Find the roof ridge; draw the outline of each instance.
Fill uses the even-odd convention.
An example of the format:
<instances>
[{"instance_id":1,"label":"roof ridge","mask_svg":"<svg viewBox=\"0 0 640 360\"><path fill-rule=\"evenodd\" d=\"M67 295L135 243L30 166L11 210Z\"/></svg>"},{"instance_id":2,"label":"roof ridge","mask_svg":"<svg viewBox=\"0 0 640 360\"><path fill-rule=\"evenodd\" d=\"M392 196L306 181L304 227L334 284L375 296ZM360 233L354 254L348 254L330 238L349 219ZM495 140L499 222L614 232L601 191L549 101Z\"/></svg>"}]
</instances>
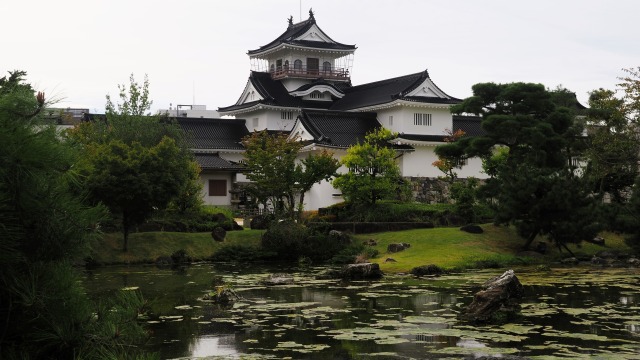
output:
<instances>
[{"instance_id":1,"label":"roof ridge","mask_svg":"<svg viewBox=\"0 0 640 360\"><path fill-rule=\"evenodd\" d=\"M381 85L381 84L385 84L406 79L410 77L412 77L423 74L425 72L423 71L424 72L415 73L396 77L392 78L385 79L359 85L353 86L346 91L350 91L348 92L357 91L363 89L367 89L373 87L377 87Z\"/></svg>"}]
</instances>

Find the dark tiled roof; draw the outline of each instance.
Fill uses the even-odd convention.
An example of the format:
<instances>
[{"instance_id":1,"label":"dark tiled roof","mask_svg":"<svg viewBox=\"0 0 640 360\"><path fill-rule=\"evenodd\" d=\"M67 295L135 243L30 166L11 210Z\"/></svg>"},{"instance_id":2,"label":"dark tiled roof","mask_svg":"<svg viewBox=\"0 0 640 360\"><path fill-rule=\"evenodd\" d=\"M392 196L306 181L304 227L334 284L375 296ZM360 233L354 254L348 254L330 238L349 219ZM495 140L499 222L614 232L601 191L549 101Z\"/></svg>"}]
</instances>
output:
<instances>
[{"instance_id":1,"label":"dark tiled roof","mask_svg":"<svg viewBox=\"0 0 640 360\"><path fill-rule=\"evenodd\" d=\"M398 139L401 139L415 141L436 142L444 142L444 139L445 135L433 135L411 134L405 134L403 133L398 135Z\"/></svg>"},{"instance_id":2,"label":"dark tiled roof","mask_svg":"<svg viewBox=\"0 0 640 360\"><path fill-rule=\"evenodd\" d=\"M255 101L242 104L238 104L226 107L220 107L217 111L224 112L229 112L249 108L253 106L261 104L265 105L287 107L302 108L304 107L325 109L331 106L332 102L326 101L303 100L300 98L290 95L288 90L284 86L281 81L273 80L270 73L252 71L249 78L250 82L264 100Z\"/></svg>"},{"instance_id":3,"label":"dark tiled roof","mask_svg":"<svg viewBox=\"0 0 640 360\"><path fill-rule=\"evenodd\" d=\"M181 128L185 131L188 142L193 149L209 149L242 150L245 148L241 145L242 138L250 133L245 126L245 121L240 119L217 119L195 118L177 118L177 121Z\"/></svg>"},{"instance_id":4,"label":"dark tiled roof","mask_svg":"<svg viewBox=\"0 0 640 360\"><path fill-rule=\"evenodd\" d=\"M243 170L244 167L240 164L226 160L222 158L217 154L207 153L195 153L194 156L201 169L204 170Z\"/></svg>"},{"instance_id":5,"label":"dark tiled roof","mask_svg":"<svg viewBox=\"0 0 640 360\"><path fill-rule=\"evenodd\" d=\"M481 128L482 117L478 116L469 116L453 115L452 131L456 131L459 129L464 131L466 136L474 137L479 136L485 135L487 133Z\"/></svg>"},{"instance_id":6,"label":"dark tiled roof","mask_svg":"<svg viewBox=\"0 0 640 360\"><path fill-rule=\"evenodd\" d=\"M345 90L345 97L335 102L330 110L349 110L387 103L399 99L411 101L430 103L442 103L453 104L458 103L462 100L455 98L446 99L431 97L404 96L413 90L425 81L430 76L426 70L422 72L389 79L351 87Z\"/></svg>"},{"instance_id":7,"label":"dark tiled roof","mask_svg":"<svg viewBox=\"0 0 640 360\"><path fill-rule=\"evenodd\" d=\"M314 138L315 143L329 146L345 148L363 141L366 134L381 126L376 117L376 113L360 112L343 112L327 111L303 110L298 119Z\"/></svg>"},{"instance_id":8,"label":"dark tiled roof","mask_svg":"<svg viewBox=\"0 0 640 360\"><path fill-rule=\"evenodd\" d=\"M340 86L336 86L337 84L325 80L321 78L319 78L308 84L305 84L298 88L292 91L296 92L299 91L304 91L312 88L315 86L319 86L321 85L328 86L334 89L339 92L343 93L344 91L343 92L344 87Z\"/></svg>"},{"instance_id":9,"label":"dark tiled roof","mask_svg":"<svg viewBox=\"0 0 640 360\"><path fill-rule=\"evenodd\" d=\"M356 49L355 45L347 45L336 42L330 38L321 29L320 31L332 41L329 43L317 41L296 40L294 39L302 35L312 27L316 22L314 18L310 17L309 19L295 24L290 24L286 31L277 38L271 42L254 50L249 50L247 55L254 55L271 49L283 44L297 45L305 47L329 49L348 50L354 50Z\"/></svg>"}]
</instances>

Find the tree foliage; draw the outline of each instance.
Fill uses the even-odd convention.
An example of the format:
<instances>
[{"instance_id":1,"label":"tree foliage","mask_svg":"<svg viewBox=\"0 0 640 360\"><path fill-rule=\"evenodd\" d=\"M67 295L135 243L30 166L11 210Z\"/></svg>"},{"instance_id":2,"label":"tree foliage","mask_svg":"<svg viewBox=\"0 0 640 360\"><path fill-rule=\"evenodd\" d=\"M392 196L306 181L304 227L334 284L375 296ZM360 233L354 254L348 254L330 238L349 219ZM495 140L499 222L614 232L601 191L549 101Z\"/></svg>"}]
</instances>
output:
<instances>
[{"instance_id":1,"label":"tree foliage","mask_svg":"<svg viewBox=\"0 0 640 360\"><path fill-rule=\"evenodd\" d=\"M133 346L147 336L136 321L143 302L134 292L128 294L140 301L124 297L113 302L104 299L109 312L98 311L87 297L71 264L81 260L87 253L92 238L97 235L97 225L106 213L102 206L92 206L87 203L81 176L77 173L78 153L64 141L55 127L43 124L37 116L45 104L44 94L35 95L31 86L23 82L25 72L17 71L0 79L0 358L15 359L133 358L140 354L132 347L126 353L123 346ZM124 332L118 337L117 328Z\"/></svg>"},{"instance_id":2,"label":"tree foliage","mask_svg":"<svg viewBox=\"0 0 640 360\"><path fill-rule=\"evenodd\" d=\"M386 128L379 128L365 136L364 142L352 146L348 149L345 157L341 160L341 164L347 168L348 172L338 175L333 182L334 187L340 189L345 199L354 204L366 206L375 204L377 200L395 196L402 184L402 180L399 167L395 161L396 152L391 146L389 141L397 136Z\"/></svg>"},{"instance_id":3,"label":"tree foliage","mask_svg":"<svg viewBox=\"0 0 640 360\"><path fill-rule=\"evenodd\" d=\"M314 184L331 179L334 175L339 165L330 152L311 153L305 158L298 160L299 154L303 144L295 138L291 138L284 134L270 134L266 131L261 131L250 134L242 140L246 150L244 156L247 177L251 182L247 189L264 205L273 204L277 214L291 219L295 218L295 211L304 206L304 196Z\"/></svg>"},{"instance_id":4,"label":"tree foliage","mask_svg":"<svg viewBox=\"0 0 640 360\"><path fill-rule=\"evenodd\" d=\"M197 165L186 145L183 133L179 127L169 119L146 114L151 104L148 98L148 81L146 77L142 86L136 83L132 75L130 87L120 86L120 103L115 105L107 95L107 113L104 119L84 123L70 132L70 137L81 146L84 157L82 167L88 180L91 198L106 205L112 213L121 217L124 238L122 250L127 251L129 231L131 227L149 218L155 210L165 209L172 202L183 209L188 205L199 206L200 188L198 177Z\"/></svg>"},{"instance_id":5,"label":"tree foliage","mask_svg":"<svg viewBox=\"0 0 640 360\"><path fill-rule=\"evenodd\" d=\"M480 114L483 118L482 125L486 135L471 138L463 137L454 143L440 146L435 151L440 156L456 156L479 157L485 159L485 167L490 168L490 177L479 191L484 198L491 200L496 207L496 224L515 224L520 234L527 239L525 248L529 246L537 235L547 235L559 245L582 240L593 235L595 229L593 221L592 202L584 179L580 177L573 159L582 152L582 129L571 108L556 105L557 98L567 102L566 90L561 90L561 96L547 90L541 84L521 83L502 84L482 83L473 86L473 96L452 108L452 112ZM495 158L496 150L500 156Z\"/></svg>"},{"instance_id":6,"label":"tree foliage","mask_svg":"<svg viewBox=\"0 0 640 360\"><path fill-rule=\"evenodd\" d=\"M457 177L457 172L456 174L455 169L460 169L464 158L460 157L441 155L439 155L437 160L431 164L438 168L445 176L449 183L453 183ZM460 129L454 131L450 129L446 129L444 139L445 143L450 143L456 141L465 135L464 131Z\"/></svg>"},{"instance_id":7,"label":"tree foliage","mask_svg":"<svg viewBox=\"0 0 640 360\"><path fill-rule=\"evenodd\" d=\"M593 184L593 191L599 198L603 198L607 193L611 200L617 203L624 203L625 195L633 184L638 172L637 166L640 152L640 140L638 132L638 124L632 120L624 98L617 98L614 91L602 89L598 89L590 93L588 120L589 145L584 155L588 163L585 174Z\"/></svg>"}]
</instances>

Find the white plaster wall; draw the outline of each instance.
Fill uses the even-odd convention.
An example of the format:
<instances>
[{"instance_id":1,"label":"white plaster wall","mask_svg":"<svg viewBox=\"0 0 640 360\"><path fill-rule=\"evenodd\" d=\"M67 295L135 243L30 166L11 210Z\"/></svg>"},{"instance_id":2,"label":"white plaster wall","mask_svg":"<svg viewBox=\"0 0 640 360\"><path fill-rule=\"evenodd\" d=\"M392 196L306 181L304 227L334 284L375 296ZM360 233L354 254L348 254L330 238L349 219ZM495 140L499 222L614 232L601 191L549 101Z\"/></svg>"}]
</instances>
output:
<instances>
[{"instance_id":1,"label":"white plaster wall","mask_svg":"<svg viewBox=\"0 0 640 360\"><path fill-rule=\"evenodd\" d=\"M231 196L228 192L231 188L233 183L232 174L230 173L203 174L202 174L201 172L200 176L200 180L202 184L202 190L201 192L205 205L227 206L231 206ZM226 196L209 196L208 182L212 179L217 180L223 180L223 179L227 181L227 192Z\"/></svg>"},{"instance_id":2,"label":"white plaster wall","mask_svg":"<svg viewBox=\"0 0 640 360\"><path fill-rule=\"evenodd\" d=\"M473 158L469 159L467 165L465 165L460 169L456 169L459 178L463 178L474 177L480 179L484 179L489 178L487 174L483 172L482 167L482 160L479 158Z\"/></svg>"},{"instance_id":3,"label":"white plaster wall","mask_svg":"<svg viewBox=\"0 0 640 360\"><path fill-rule=\"evenodd\" d=\"M284 130L291 130L299 113L299 111L292 109L287 111L291 111L293 114L291 120L285 119L281 119L281 112L283 111L268 110L264 112L265 122L266 128L269 130L277 130L281 131Z\"/></svg>"},{"instance_id":4,"label":"white plaster wall","mask_svg":"<svg viewBox=\"0 0 640 360\"><path fill-rule=\"evenodd\" d=\"M419 146L413 145L415 151L408 153L406 153L399 158L399 165L403 176L408 177L437 177L442 175L442 172L432 165L431 164L438 159L434 152L435 146Z\"/></svg>"},{"instance_id":5,"label":"white plaster wall","mask_svg":"<svg viewBox=\"0 0 640 360\"><path fill-rule=\"evenodd\" d=\"M404 155L399 159L399 163L403 176L408 177L439 177L445 175L437 168L431 164L439 159L435 153L435 145L433 146L414 146L415 151ZM481 179L487 178L486 174L482 173L482 162L480 158L471 158L462 168L453 170L457 173L459 178L464 178L473 177Z\"/></svg>"},{"instance_id":6,"label":"white plaster wall","mask_svg":"<svg viewBox=\"0 0 640 360\"><path fill-rule=\"evenodd\" d=\"M315 185L305 194L304 205L304 210L317 210L318 208L325 207L344 201L343 196L334 196L334 194L340 194L341 191L333 187L330 182L324 181ZM346 154L346 150L336 149L330 151L334 153L334 158L341 160ZM342 165L337 171L339 173L343 173L348 170ZM309 153L302 153L299 159L307 157Z\"/></svg>"},{"instance_id":7,"label":"white plaster wall","mask_svg":"<svg viewBox=\"0 0 640 360\"><path fill-rule=\"evenodd\" d=\"M413 107L402 107L395 111L398 119L398 127L395 131L400 133L426 135L444 135L446 129L451 129L452 125L452 116L448 109ZM414 113L421 113L432 114L432 126L414 125ZM396 116L394 113L394 128L396 125Z\"/></svg>"},{"instance_id":8,"label":"white plaster wall","mask_svg":"<svg viewBox=\"0 0 640 360\"><path fill-rule=\"evenodd\" d=\"M393 108L381 110L377 111L377 117L380 123L385 127L395 132L400 133L426 135L444 135L446 129L451 129L452 125L452 117L448 109L413 107L402 107L398 106ZM414 125L414 113L424 113L432 115L432 126ZM393 116L393 125L389 126L389 116Z\"/></svg>"},{"instance_id":9,"label":"white plaster wall","mask_svg":"<svg viewBox=\"0 0 640 360\"><path fill-rule=\"evenodd\" d=\"M245 120L245 125L249 132L257 131L260 130L264 130L266 126L266 121L264 111L253 111L237 115L237 118ZM258 117L258 126L254 127L254 119Z\"/></svg>"},{"instance_id":10,"label":"white plaster wall","mask_svg":"<svg viewBox=\"0 0 640 360\"><path fill-rule=\"evenodd\" d=\"M293 91L299 88L304 85L311 83L311 79L289 78L285 78L281 80L282 83L289 92ZM292 69L294 65L289 65ZM290 62L292 64L293 62L291 59Z\"/></svg>"}]
</instances>

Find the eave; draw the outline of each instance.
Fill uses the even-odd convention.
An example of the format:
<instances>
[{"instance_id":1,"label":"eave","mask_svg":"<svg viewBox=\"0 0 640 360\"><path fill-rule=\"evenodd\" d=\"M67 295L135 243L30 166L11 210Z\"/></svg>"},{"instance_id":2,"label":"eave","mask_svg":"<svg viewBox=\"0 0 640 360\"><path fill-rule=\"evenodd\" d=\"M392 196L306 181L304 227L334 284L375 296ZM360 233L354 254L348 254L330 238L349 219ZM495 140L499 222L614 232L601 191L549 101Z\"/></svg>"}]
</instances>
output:
<instances>
[{"instance_id":1,"label":"eave","mask_svg":"<svg viewBox=\"0 0 640 360\"><path fill-rule=\"evenodd\" d=\"M348 110L349 111L372 112L376 112L380 110L384 110L396 107L413 107L420 108L443 109L449 109L453 104L430 103L424 102L410 101L399 99L390 102L382 103L360 108L356 108Z\"/></svg>"},{"instance_id":2,"label":"eave","mask_svg":"<svg viewBox=\"0 0 640 360\"><path fill-rule=\"evenodd\" d=\"M263 59L270 55L271 55L280 51L291 50L295 50L311 52L319 52L333 54L341 54L344 56L355 53L355 49L330 49L319 47L312 47L290 44L279 44L279 45L269 49L257 53L249 54L250 58Z\"/></svg>"}]
</instances>

